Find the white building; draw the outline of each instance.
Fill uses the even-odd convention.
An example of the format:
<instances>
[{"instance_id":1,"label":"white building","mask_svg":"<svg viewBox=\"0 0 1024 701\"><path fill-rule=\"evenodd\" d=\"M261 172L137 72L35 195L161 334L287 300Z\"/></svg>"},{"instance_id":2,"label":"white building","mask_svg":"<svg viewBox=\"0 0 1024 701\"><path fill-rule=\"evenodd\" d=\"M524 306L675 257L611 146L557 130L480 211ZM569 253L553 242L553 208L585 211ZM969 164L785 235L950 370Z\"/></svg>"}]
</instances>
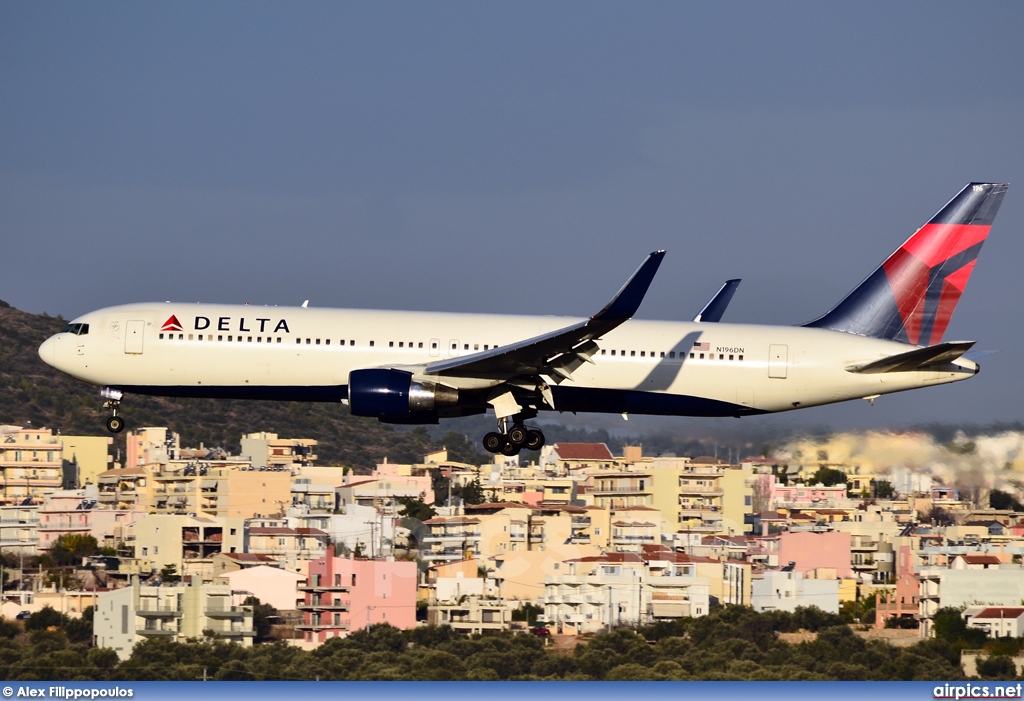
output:
<instances>
[{"instance_id":1,"label":"white building","mask_svg":"<svg viewBox=\"0 0 1024 701\"><path fill-rule=\"evenodd\" d=\"M603 555L570 560L561 564L569 570L567 574L545 578L545 595L537 600L544 606L544 619L560 633L567 634L589 633L624 625L636 625L663 619L704 616L710 608L708 578L693 576L693 566L682 565L654 575L640 556L630 553L608 553Z\"/></svg>"},{"instance_id":2,"label":"white building","mask_svg":"<svg viewBox=\"0 0 1024 701\"><path fill-rule=\"evenodd\" d=\"M805 579L802 573L794 571L787 572L777 571L764 573L763 577L753 579L752 586L751 604L755 611L787 611L792 612L799 607L816 607L826 612L839 614L839 580Z\"/></svg>"},{"instance_id":3,"label":"white building","mask_svg":"<svg viewBox=\"0 0 1024 701\"><path fill-rule=\"evenodd\" d=\"M988 607L968 618L967 626L986 630L991 638L1007 637L1016 638L1024 636L1024 607Z\"/></svg>"},{"instance_id":4,"label":"white building","mask_svg":"<svg viewBox=\"0 0 1024 701\"><path fill-rule=\"evenodd\" d=\"M929 638L932 634L932 619L939 609L947 607L959 608L973 606L1017 607L1024 601L1024 568L1014 564L991 564L979 569L971 568L957 569L942 567L930 567L919 570L916 575L920 583L920 615L923 635ZM952 565L962 558L954 558Z\"/></svg>"},{"instance_id":5,"label":"white building","mask_svg":"<svg viewBox=\"0 0 1024 701\"><path fill-rule=\"evenodd\" d=\"M182 641L207 635L248 646L252 645L254 634L252 606L232 606L230 586L209 584L146 586L134 578L131 586L98 594L93 623L93 632L97 647L113 649L122 660L129 658L136 643L149 637L161 637L176 641Z\"/></svg>"}]
</instances>

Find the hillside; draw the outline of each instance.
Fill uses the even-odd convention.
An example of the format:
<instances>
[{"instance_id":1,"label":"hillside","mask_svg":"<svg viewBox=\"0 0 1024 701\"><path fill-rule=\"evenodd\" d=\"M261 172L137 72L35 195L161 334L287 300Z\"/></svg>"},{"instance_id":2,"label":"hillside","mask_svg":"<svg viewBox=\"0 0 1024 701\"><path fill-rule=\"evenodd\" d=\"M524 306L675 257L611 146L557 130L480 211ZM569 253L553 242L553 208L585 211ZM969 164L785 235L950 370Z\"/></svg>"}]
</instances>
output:
<instances>
[{"instance_id":1,"label":"hillside","mask_svg":"<svg viewBox=\"0 0 1024 701\"><path fill-rule=\"evenodd\" d=\"M371 419L352 417L345 406L330 404L158 398L128 395L121 405L127 430L140 426L166 426L182 435L182 446L220 446L237 454L242 433L258 431L276 432L283 437L307 437L319 440L318 463L348 465L364 472L386 457L393 462L419 461L423 454L446 445L453 459L477 462L487 460L472 441L458 433L446 433L439 441L431 439L425 430L400 431ZM0 424L31 425L56 429L65 434L105 435L104 421L106 416L97 388L66 376L41 362L37 352L38 345L66 324L62 318L25 313L0 301ZM115 437L115 447L124 448L124 433Z\"/></svg>"}]
</instances>

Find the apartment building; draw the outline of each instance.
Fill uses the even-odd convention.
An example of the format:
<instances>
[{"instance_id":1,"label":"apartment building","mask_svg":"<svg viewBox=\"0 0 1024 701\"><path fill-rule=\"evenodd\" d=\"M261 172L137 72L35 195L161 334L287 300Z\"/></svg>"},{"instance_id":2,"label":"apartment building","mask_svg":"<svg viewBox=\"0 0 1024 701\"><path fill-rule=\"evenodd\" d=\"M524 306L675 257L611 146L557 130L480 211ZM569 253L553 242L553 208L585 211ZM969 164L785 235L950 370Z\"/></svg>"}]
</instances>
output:
<instances>
[{"instance_id":1,"label":"apartment building","mask_svg":"<svg viewBox=\"0 0 1024 701\"><path fill-rule=\"evenodd\" d=\"M415 616L417 583L416 562L356 559L336 556L331 546L324 557L310 562L307 583L298 589L304 596L304 602L298 607L305 617L303 623L296 628L308 643L321 643L332 637L343 637L352 632L379 623L386 623L404 630L416 626Z\"/></svg>"},{"instance_id":2,"label":"apartment building","mask_svg":"<svg viewBox=\"0 0 1024 701\"><path fill-rule=\"evenodd\" d=\"M127 660L138 641L151 638L162 638L178 642L206 636L240 644L246 647L251 646L255 635L252 606L233 605L231 587L223 584L204 584L196 582L185 584L150 586L141 584L136 577L129 587L98 593L93 622L94 637L97 647L113 649L122 660Z\"/></svg>"},{"instance_id":3,"label":"apartment building","mask_svg":"<svg viewBox=\"0 0 1024 701\"><path fill-rule=\"evenodd\" d=\"M170 514L148 514L136 520L131 529L135 558L149 565L152 570L159 570L168 565L174 565L179 575L192 577L197 580L210 581L213 575L213 555L224 552L243 552L244 536L244 524L242 519L218 519Z\"/></svg>"},{"instance_id":4,"label":"apartment building","mask_svg":"<svg viewBox=\"0 0 1024 701\"><path fill-rule=\"evenodd\" d=\"M40 538L39 529L40 521L38 505L0 505L0 549L9 554L21 557L39 555L39 544Z\"/></svg>"},{"instance_id":5,"label":"apartment building","mask_svg":"<svg viewBox=\"0 0 1024 701\"><path fill-rule=\"evenodd\" d=\"M312 439L304 438L291 439L279 438L277 433L257 432L243 435L240 442L241 454L255 469L279 468L290 473L293 468L314 464L318 457L315 453L317 441Z\"/></svg>"},{"instance_id":6,"label":"apartment building","mask_svg":"<svg viewBox=\"0 0 1024 701\"><path fill-rule=\"evenodd\" d=\"M752 583L751 604L755 611L794 611L799 607L816 607L826 612L839 614L839 596L840 582L836 579L812 579L805 577L804 573L797 571L769 571L754 579Z\"/></svg>"},{"instance_id":7,"label":"apartment building","mask_svg":"<svg viewBox=\"0 0 1024 701\"><path fill-rule=\"evenodd\" d=\"M566 562L568 573L546 578L543 597L537 601L544 606L544 620L559 633L573 635L597 632L623 625L636 625L663 619L706 615L709 609L708 579L695 575L691 564L680 564L661 568L657 574L653 573L643 557L634 553L608 553Z\"/></svg>"},{"instance_id":8,"label":"apartment building","mask_svg":"<svg viewBox=\"0 0 1024 701\"><path fill-rule=\"evenodd\" d=\"M75 466L76 473L68 476L67 483L75 488L96 484L98 476L113 467L113 457L110 453L110 449L113 444L113 436L79 436L61 435L60 439L63 450L63 461Z\"/></svg>"},{"instance_id":9,"label":"apartment building","mask_svg":"<svg viewBox=\"0 0 1024 701\"><path fill-rule=\"evenodd\" d=\"M18 505L30 503L41 503L43 497L61 489L63 485L63 447L59 436L55 436L51 429L8 426L0 426L0 503L7 505Z\"/></svg>"}]
</instances>

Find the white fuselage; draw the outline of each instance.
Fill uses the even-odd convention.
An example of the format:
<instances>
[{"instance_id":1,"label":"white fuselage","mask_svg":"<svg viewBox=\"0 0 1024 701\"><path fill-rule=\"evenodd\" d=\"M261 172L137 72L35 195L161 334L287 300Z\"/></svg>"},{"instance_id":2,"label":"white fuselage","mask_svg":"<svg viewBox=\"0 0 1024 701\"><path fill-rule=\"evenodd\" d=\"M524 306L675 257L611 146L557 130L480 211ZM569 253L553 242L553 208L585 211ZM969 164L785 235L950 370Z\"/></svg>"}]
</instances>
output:
<instances>
[{"instance_id":1,"label":"white fuselage","mask_svg":"<svg viewBox=\"0 0 1024 701\"><path fill-rule=\"evenodd\" d=\"M41 346L39 353L47 363L81 380L130 392L175 396L262 398L343 401L350 371L361 368L418 366L511 344L582 320L561 317L523 316L195 304L153 303L118 306L91 312L74 321L88 326L88 334L58 333ZM733 415L782 411L958 381L977 373L977 365L963 357L937 370L867 374L850 372L846 369L913 349L905 344L816 328L732 324L629 320L597 341L601 350L555 389L555 410L692 415ZM494 380L454 377L443 380L462 389L478 389Z\"/></svg>"}]
</instances>

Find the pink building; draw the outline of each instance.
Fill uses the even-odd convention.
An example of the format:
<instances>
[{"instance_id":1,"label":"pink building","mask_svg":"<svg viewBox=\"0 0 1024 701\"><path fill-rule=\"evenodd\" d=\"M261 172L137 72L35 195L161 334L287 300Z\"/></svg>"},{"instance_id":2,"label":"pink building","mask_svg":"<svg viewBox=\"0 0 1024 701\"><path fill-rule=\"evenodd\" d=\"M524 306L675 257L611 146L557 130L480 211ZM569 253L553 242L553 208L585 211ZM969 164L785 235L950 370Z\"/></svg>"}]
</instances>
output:
<instances>
[{"instance_id":1,"label":"pink building","mask_svg":"<svg viewBox=\"0 0 1024 701\"><path fill-rule=\"evenodd\" d=\"M851 566L851 534L843 532L787 532L779 534L777 541L778 563L783 567L792 562L796 563L794 570L801 573L820 568L834 568L839 579L853 577Z\"/></svg>"},{"instance_id":2,"label":"pink building","mask_svg":"<svg viewBox=\"0 0 1024 701\"><path fill-rule=\"evenodd\" d=\"M304 614L304 621L297 629L302 631L307 642L322 642L332 637L340 637L375 624L386 623L401 629L416 627L417 566L415 562L355 559L335 556L333 546L328 546L327 556L309 562L307 583L298 590L306 596L299 608Z\"/></svg>"},{"instance_id":3,"label":"pink building","mask_svg":"<svg viewBox=\"0 0 1024 701\"><path fill-rule=\"evenodd\" d=\"M839 500L847 499L846 488L845 484L826 487L822 485L809 486L801 485L788 485L774 484L772 490L770 499L773 509L786 504L825 504Z\"/></svg>"},{"instance_id":4,"label":"pink building","mask_svg":"<svg viewBox=\"0 0 1024 701\"><path fill-rule=\"evenodd\" d=\"M896 581L894 591L890 592L881 591L876 593L876 616L875 627L879 629L885 628L887 620L891 618L916 618L920 612L920 581L915 575L913 559L913 551L909 545L899 545L896 556Z\"/></svg>"}]
</instances>

